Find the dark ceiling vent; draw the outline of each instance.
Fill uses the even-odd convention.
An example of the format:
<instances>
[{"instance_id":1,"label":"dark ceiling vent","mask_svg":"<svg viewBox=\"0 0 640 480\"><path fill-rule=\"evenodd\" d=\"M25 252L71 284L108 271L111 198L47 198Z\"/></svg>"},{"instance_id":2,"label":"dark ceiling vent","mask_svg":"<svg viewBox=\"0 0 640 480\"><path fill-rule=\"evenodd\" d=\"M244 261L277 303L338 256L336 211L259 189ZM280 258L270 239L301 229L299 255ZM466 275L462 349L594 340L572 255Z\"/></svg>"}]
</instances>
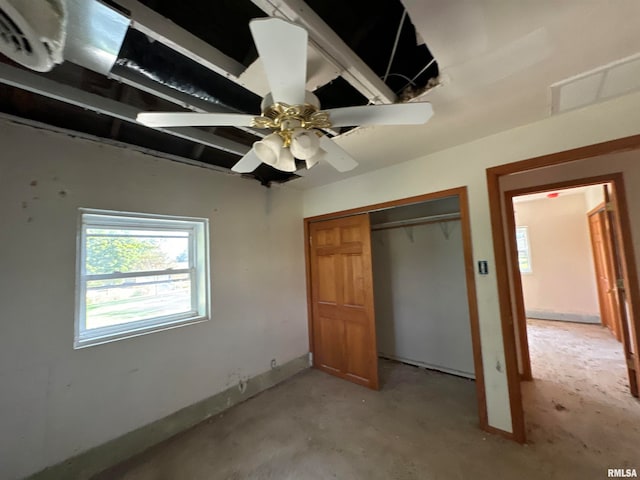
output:
<instances>
[{"instance_id":1,"label":"dark ceiling vent","mask_svg":"<svg viewBox=\"0 0 640 480\"><path fill-rule=\"evenodd\" d=\"M223 111L256 114L260 113L260 106L261 98L247 89L180 54L159 42L152 42L141 32L130 29L127 33L115 64L111 73L118 77L132 78L136 76L141 76L172 89L205 102L218 111Z\"/></svg>"}]
</instances>

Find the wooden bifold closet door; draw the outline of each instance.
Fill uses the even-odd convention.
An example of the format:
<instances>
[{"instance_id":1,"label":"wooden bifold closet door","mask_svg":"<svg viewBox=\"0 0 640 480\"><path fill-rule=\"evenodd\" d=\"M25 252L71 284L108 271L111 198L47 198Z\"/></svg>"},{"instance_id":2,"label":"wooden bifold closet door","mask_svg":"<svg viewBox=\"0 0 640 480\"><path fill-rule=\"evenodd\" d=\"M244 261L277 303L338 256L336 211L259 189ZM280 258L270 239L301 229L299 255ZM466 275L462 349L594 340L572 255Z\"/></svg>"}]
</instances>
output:
<instances>
[{"instance_id":1,"label":"wooden bifold closet door","mask_svg":"<svg viewBox=\"0 0 640 480\"><path fill-rule=\"evenodd\" d=\"M378 389L378 369L374 308L369 215L364 214L311 223L309 228L311 281L313 351L315 367L326 372L373 389Z\"/></svg>"}]
</instances>

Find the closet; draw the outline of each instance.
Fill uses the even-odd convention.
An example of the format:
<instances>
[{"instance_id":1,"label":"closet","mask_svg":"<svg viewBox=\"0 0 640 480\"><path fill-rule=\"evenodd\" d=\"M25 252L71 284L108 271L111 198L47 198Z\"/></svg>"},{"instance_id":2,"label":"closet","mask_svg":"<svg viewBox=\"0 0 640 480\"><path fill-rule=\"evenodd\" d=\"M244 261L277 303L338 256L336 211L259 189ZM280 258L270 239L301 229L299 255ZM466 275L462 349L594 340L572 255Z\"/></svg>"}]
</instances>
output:
<instances>
[{"instance_id":1,"label":"closet","mask_svg":"<svg viewBox=\"0 0 640 480\"><path fill-rule=\"evenodd\" d=\"M381 357L469 378L482 374L482 368L470 229L466 187L307 218L305 222L308 286L310 348L314 368L373 389L379 389L378 361ZM485 397L481 376L476 384L479 402ZM481 413L486 408L480 404Z\"/></svg>"},{"instance_id":2,"label":"closet","mask_svg":"<svg viewBox=\"0 0 640 480\"><path fill-rule=\"evenodd\" d=\"M469 378L474 378L474 361L472 345L459 200L458 195L409 205L370 212L373 283L377 348L379 357L392 359Z\"/></svg>"}]
</instances>

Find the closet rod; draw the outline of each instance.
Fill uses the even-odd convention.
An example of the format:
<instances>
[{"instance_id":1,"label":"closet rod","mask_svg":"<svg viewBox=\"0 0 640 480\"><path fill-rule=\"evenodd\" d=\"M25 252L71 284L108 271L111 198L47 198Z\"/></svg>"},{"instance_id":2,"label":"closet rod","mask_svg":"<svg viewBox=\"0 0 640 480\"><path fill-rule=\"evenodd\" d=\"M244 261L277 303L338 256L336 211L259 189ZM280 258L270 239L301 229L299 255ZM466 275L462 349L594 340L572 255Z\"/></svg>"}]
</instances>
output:
<instances>
[{"instance_id":1,"label":"closet rod","mask_svg":"<svg viewBox=\"0 0 640 480\"><path fill-rule=\"evenodd\" d=\"M427 216L398 221L394 221L371 225L371 230L373 231L405 227L423 225L433 223L437 223L445 221L453 221L461 219L461 215L458 211L457 213L453 213Z\"/></svg>"}]
</instances>

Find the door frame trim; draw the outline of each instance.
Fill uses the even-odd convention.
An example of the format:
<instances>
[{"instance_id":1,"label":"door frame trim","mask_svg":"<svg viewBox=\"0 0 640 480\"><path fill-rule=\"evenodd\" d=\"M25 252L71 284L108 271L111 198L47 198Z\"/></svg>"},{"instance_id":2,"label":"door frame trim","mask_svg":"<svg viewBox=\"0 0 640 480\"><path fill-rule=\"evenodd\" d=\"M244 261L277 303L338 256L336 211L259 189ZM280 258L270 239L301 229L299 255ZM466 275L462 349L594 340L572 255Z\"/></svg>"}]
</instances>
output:
<instances>
[{"instance_id":1,"label":"door frame trim","mask_svg":"<svg viewBox=\"0 0 640 480\"><path fill-rule=\"evenodd\" d=\"M480 428L486 431L503 435L510 438L511 434L495 428L488 425L488 419L480 336L479 319L472 245L471 228L467 186L462 186L445 190L345 210L304 218L305 252L309 345L310 351L313 355L313 320L311 296L310 245L310 235L309 224L316 222L392 208L455 196L459 198L465 272L472 344L474 363L475 380L477 395ZM315 367L315 354L312 359Z\"/></svg>"},{"instance_id":2,"label":"door frame trim","mask_svg":"<svg viewBox=\"0 0 640 480\"><path fill-rule=\"evenodd\" d=\"M640 149L640 134L550 154L488 168L486 172L496 272L498 287L498 296L505 357L505 364L512 424L513 439L520 443L526 442L526 434L515 336L511 303L511 288L507 258L509 252L504 233L505 217L502 210L500 187L500 177L544 167L554 166L609 154ZM629 300L631 308L631 324L635 327L636 337L640 332L640 319L632 313L640 311L640 298L638 292L638 278L631 234L631 227L622 175L621 174L615 193L619 209L618 222L620 227L622 252L625 258L625 275L628 281ZM538 186L533 190L542 190Z\"/></svg>"}]
</instances>

